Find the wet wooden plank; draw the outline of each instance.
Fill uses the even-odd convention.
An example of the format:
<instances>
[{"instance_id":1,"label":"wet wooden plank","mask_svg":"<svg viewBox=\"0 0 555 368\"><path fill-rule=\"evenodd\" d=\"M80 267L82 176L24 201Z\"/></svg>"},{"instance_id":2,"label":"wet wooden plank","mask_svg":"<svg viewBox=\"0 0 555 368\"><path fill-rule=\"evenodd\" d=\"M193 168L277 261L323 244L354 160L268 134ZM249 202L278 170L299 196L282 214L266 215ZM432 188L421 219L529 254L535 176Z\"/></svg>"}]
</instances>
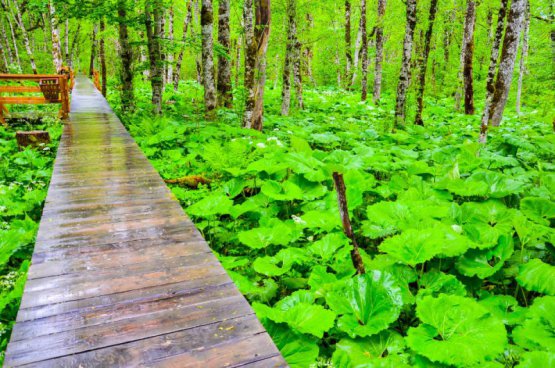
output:
<instances>
[{"instance_id":1,"label":"wet wooden plank","mask_svg":"<svg viewBox=\"0 0 555 368\"><path fill-rule=\"evenodd\" d=\"M112 111L105 100L84 77L79 77L74 90L71 118L64 128L24 293L5 359L5 366L83 367L166 366L193 367L286 366L279 352L245 300L168 188Z\"/></svg>"}]
</instances>

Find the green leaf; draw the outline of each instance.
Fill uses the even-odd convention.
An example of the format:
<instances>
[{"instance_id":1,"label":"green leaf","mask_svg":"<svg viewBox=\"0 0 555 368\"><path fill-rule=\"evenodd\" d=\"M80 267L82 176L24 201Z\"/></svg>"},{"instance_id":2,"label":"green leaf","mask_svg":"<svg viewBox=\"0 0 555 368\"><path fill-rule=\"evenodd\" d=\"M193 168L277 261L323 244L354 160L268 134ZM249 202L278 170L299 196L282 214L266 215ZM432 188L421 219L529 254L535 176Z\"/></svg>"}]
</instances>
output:
<instances>
[{"instance_id":1,"label":"green leaf","mask_svg":"<svg viewBox=\"0 0 555 368\"><path fill-rule=\"evenodd\" d=\"M410 348L433 361L458 366L467 366L477 364L495 359L497 355L502 353L507 342L506 330L502 322L490 314L488 310L472 299L453 295L441 295L437 298L426 297L418 301L416 311L418 318L423 322L417 327L411 327L408 332L407 341Z\"/></svg>"},{"instance_id":2,"label":"green leaf","mask_svg":"<svg viewBox=\"0 0 555 368\"><path fill-rule=\"evenodd\" d=\"M187 213L194 216L206 218L215 215L229 214L230 210L233 205L233 201L223 194L215 193L186 208Z\"/></svg>"},{"instance_id":3,"label":"green leaf","mask_svg":"<svg viewBox=\"0 0 555 368\"><path fill-rule=\"evenodd\" d=\"M262 193L268 197L272 199L283 201L289 201L303 198L303 193L302 189L291 181L286 181L282 183L276 181L270 180L264 183L261 188Z\"/></svg>"},{"instance_id":4,"label":"green leaf","mask_svg":"<svg viewBox=\"0 0 555 368\"><path fill-rule=\"evenodd\" d=\"M339 284L326 296L326 300L331 309L341 315L338 321L338 328L352 337L362 337L374 335L385 329L398 318L402 305L401 291L390 274L378 271L372 271L367 274L356 276Z\"/></svg>"},{"instance_id":5,"label":"green leaf","mask_svg":"<svg viewBox=\"0 0 555 368\"><path fill-rule=\"evenodd\" d=\"M300 264L306 261L308 258L306 254L308 252L304 249L296 248L286 248L277 253L275 257L260 257L255 260L253 264L253 267L256 272L269 276L280 276L290 271L292 266L295 264Z\"/></svg>"},{"instance_id":6,"label":"green leaf","mask_svg":"<svg viewBox=\"0 0 555 368\"><path fill-rule=\"evenodd\" d=\"M335 257L337 253L341 248L349 245L349 239L342 233L335 233L330 233L326 235L321 239L315 242L310 245L309 250L312 255L317 256L323 260L321 261L327 262L331 261Z\"/></svg>"},{"instance_id":7,"label":"green leaf","mask_svg":"<svg viewBox=\"0 0 555 368\"><path fill-rule=\"evenodd\" d=\"M507 325L514 325L523 321L525 309L520 307L517 300L513 297L508 295L493 295L479 301L480 304L485 307L495 316L501 320Z\"/></svg>"},{"instance_id":8,"label":"green leaf","mask_svg":"<svg viewBox=\"0 0 555 368\"><path fill-rule=\"evenodd\" d=\"M471 249L457 261L456 266L461 273L467 276L476 276L482 279L484 279L494 274L501 269L506 261L510 258L514 251L513 239L506 236L499 237L498 244L495 248L483 250Z\"/></svg>"},{"instance_id":9,"label":"green leaf","mask_svg":"<svg viewBox=\"0 0 555 368\"><path fill-rule=\"evenodd\" d=\"M513 338L516 343L524 348L531 350L536 350L555 351L555 336L553 332L555 329L555 303L555 297L551 296L543 296L535 299L532 305L527 312L525 322L513 330Z\"/></svg>"},{"instance_id":10,"label":"green leaf","mask_svg":"<svg viewBox=\"0 0 555 368\"><path fill-rule=\"evenodd\" d=\"M519 269L519 273L516 279L520 285L529 290L548 295L555 296L555 266L550 265L543 262L539 259L535 258L524 264L520 265Z\"/></svg>"},{"instance_id":11,"label":"green leaf","mask_svg":"<svg viewBox=\"0 0 555 368\"><path fill-rule=\"evenodd\" d=\"M516 367L519 368L555 368L555 353L550 352L536 351L526 352L522 354L520 362Z\"/></svg>"},{"instance_id":12,"label":"green leaf","mask_svg":"<svg viewBox=\"0 0 555 368\"><path fill-rule=\"evenodd\" d=\"M278 245L286 245L293 240L294 240L295 236L291 227L284 223L280 222L275 222L272 227L262 227L249 230L238 233L238 238L241 243L244 244L253 249L261 249L265 248L271 244Z\"/></svg>"},{"instance_id":13,"label":"green leaf","mask_svg":"<svg viewBox=\"0 0 555 368\"><path fill-rule=\"evenodd\" d=\"M432 271L430 272L424 273L420 279L419 286L418 297L421 298L427 296L432 296L436 297L441 293L462 296L466 296L467 292L465 287L455 276L436 271Z\"/></svg>"},{"instance_id":14,"label":"green leaf","mask_svg":"<svg viewBox=\"0 0 555 368\"><path fill-rule=\"evenodd\" d=\"M400 355L406 346L402 336L395 331L385 330L378 334L370 337L355 340L347 338L340 340L336 345L336 349L333 355L332 361L335 367L366 368L406 367L410 367L405 360L406 358Z\"/></svg>"},{"instance_id":15,"label":"green leaf","mask_svg":"<svg viewBox=\"0 0 555 368\"><path fill-rule=\"evenodd\" d=\"M531 197L527 197L522 199L520 203L520 209L527 217L536 222L543 225L549 226L551 219L555 218L555 203L547 199Z\"/></svg>"}]
</instances>

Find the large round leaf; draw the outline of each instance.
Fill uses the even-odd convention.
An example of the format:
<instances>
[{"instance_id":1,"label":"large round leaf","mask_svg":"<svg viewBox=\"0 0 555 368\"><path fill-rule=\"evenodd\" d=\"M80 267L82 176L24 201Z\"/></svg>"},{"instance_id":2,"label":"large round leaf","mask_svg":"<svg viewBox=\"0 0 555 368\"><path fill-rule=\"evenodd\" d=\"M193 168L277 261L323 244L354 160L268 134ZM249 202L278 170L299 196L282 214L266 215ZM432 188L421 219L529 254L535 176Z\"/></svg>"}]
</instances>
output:
<instances>
[{"instance_id":1,"label":"large round leaf","mask_svg":"<svg viewBox=\"0 0 555 368\"><path fill-rule=\"evenodd\" d=\"M390 274L379 271L373 271L367 274L356 276L340 284L325 297L329 306L341 316L338 321L338 327L352 337L362 337L374 335L385 329L398 318L402 305L401 291Z\"/></svg>"},{"instance_id":2,"label":"large round leaf","mask_svg":"<svg viewBox=\"0 0 555 368\"><path fill-rule=\"evenodd\" d=\"M433 361L462 367L493 360L496 356L503 352L507 339L505 327L501 321L490 314L488 310L472 299L458 296L444 294L437 298L425 297L417 302L417 316L423 322L419 326L410 328L408 332L407 343L413 350Z\"/></svg>"},{"instance_id":3,"label":"large round leaf","mask_svg":"<svg viewBox=\"0 0 555 368\"><path fill-rule=\"evenodd\" d=\"M538 350L555 351L555 301L555 297L551 296L545 296L535 299L533 304L528 310L524 323L513 331L513 338L518 345L531 350Z\"/></svg>"},{"instance_id":4,"label":"large round leaf","mask_svg":"<svg viewBox=\"0 0 555 368\"><path fill-rule=\"evenodd\" d=\"M516 279L517 279L518 283L528 290L534 291L549 295L555 296L555 266L553 266L543 262L539 259L533 259L527 263L523 264L519 267L519 274Z\"/></svg>"}]
</instances>

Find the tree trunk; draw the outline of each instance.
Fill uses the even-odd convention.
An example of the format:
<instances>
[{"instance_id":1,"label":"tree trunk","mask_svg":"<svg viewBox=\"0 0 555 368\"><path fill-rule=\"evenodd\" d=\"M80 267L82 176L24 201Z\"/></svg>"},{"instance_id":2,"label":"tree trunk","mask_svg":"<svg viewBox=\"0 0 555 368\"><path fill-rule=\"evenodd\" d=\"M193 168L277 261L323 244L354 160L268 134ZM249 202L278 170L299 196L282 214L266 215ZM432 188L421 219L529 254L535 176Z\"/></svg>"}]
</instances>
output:
<instances>
[{"instance_id":1,"label":"tree trunk","mask_svg":"<svg viewBox=\"0 0 555 368\"><path fill-rule=\"evenodd\" d=\"M296 39L296 0L287 0L286 6L287 20L287 40L285 54L285 60L282 77L283 82L282 89L282 98L281 115L286 116L289 114L291 95L291 72L294 61L295 63L294 57L297 40Z\"/></svg>"},{"instance_id":2,"label":"tree trunk","mask_svg":"<svg viewBox=\"0 0 555 368\"><path fill-rule=\"evenodd\" d=\"M362 35L362 24L360 21L357 33L357 37L355 41L355 45L353 63L352 75L351 84L351 88L354 87L355 82L356 82L359 63L361 51Z\"/></svg>"},{"instance_id":3,"label":"tree trunk","mask_svg":"<svg viewBox=\"0 0 555 368\"><path fill-rule=\"evenodd\" d=\"M362 69L361 92L361 100L366 102L367 96L368 67L368 39L367 35L366 14L366 0L361 0L361 20L360 18L362 33L361 39L362 45L361 51L362 65Z\"/></svg>"},{"instance_id":4,"label":"tree trunk","mask_svg":"<svg viewBox=\"0 0 555 368\"><path fill-rule=\"evenodd\" d=\"M308 43L305 47L306 67L307 75L311 82L314 87L316 84L313 74L312 67L313 51L310 43ZM314 26L314 21L312 15L308 12L306 16L308 31L312 30Z\"/></svg>"},{"instance_id":5,"label":"tree trunk","mask_svg":"<svg viewBox=\"0 0 555 368\"><path fill-rule=\"evenodd\" d=\"M0 65L0 72L3 73L7 73L8 71L8 66L9 66L7 58L1 40L0 42L0 54L1 60L3 63L4 64Z\"/></svg>"},{"instance_id":6,"label":"tree trunk","mask_svg":"<svg viewBox=\"0 0 555 368\"><path fill-rule=\"evenodd\" d=\"M351 4L350 0L345 0L345 61L346 59L345 68L345 81L350 82L352 77L351 73L353 61L352 51L351 30Z\"/></svg>"},{"instance_id":7,"label":"tree trunk","mask_svg":"<svg viewBox=\"0 0 555 368\"><path fill-rule=\"evenodd\" d=\"M64 39L65 60L67 65L69 65L69 21L69 17L65 22L65 30L64 35L65 41Z\"/></svg>"},{"instance_id":8,"label":"tree trunk","mask_svg":"<svg viewBox=\"0 0 555 368\"><path fill-rule=\"evenodd\" d=\"M166 83L173 83L174 80L173 75L174 51L173 53L174 39L174 11L173 6L169 8L168 30L168 34L169 50L167 53L167 62Z\"/></svg>"},{"instance_id":9,"label":"tree trunk","mask_svg":"<svg viewBox=\"0 0 555 368\"><path fill-rule=\"evenodd\" d=\"M490 120L491 113L490 112L491 105L493 98L495 87L494 81L497 68L497 63L499 55L499 49L503 35L505 17L507 8L508 0L501 0L499 9L495 36L493 40L492 48L486 83L486 99L480 129L480 142L485 143L487 139L487 131Z\"/></svg>"},{"instance_id":10,"label":"tree trunk","mask_svg":"<svg viewBox=\"0 0 555 368\"><path fill-rule=\"evenodd\" d=\"M491 125L495 126L499 126L501 122L503 113L507 100L511 84L518 50L519 38L523 22L524 15L526 7L526 0L512 0L510 9L507 20L507 24L499 66L491 109Z\"/></svg>"},{"instance_id":11,"label":"tree trunk","mask_svg":"<svg viewBox=\"0 0 555 368\"><path fill-rule=\"evenodd\" d=\"M463 66L462 64L463 75L465 110L465 114L470 115L474 115L473 86L473 66L474 44L474 33L476 17L476 4L474 0L468 0L467 5L464 33L464 37L462 49L462 56Z\"/></svg>"},{"instance_id":12,"label":"tree trunk","mask_svg":"<svg viewBox=\"0 0 555 368\"><path fill-rule=\"evenodd\" d=\"M373 102L378 103L381 97L382 73L383 51L383 45L384 41L383 32L383 24L385 13L386 4L386 0L378 0L378 22L375 30L376 36L376 46L375 69L373 91Z\"/></svg>"},{"instance_id":13,"label":"tree trunk","mask_svg":"<svg viewBox=\"0 0 555 368\"><path fill-rule=\"evenodd\" d=\"M245 57L245 88L247 92L243 122L243 126L261 131L263 126L263 107L264 89L266 78L266 54L270 31L271 12L270 7L270 0L255 0L255 27L253 23L253 0L245 0L244 7L244 19L246 48Z\"/></svg>"},{"instance_id":14,"label":"tree trunk","mask_svg":"<svg viewBox=\"0 0 555 368\"><path fill-rule=\"evenodd\" d=\"M15 57L13 53L10 45L9 40L5 31L3 20L0 16L0 32L1 36L6 48L7 61L10 61L6 63L9 64L13 64L14 60Z\"/></svg>"},{"instance_id":15,"label":"tree trunk","mask_svg":"<svg viewBox=\"0 0 555 368\"><path fill-rule=\"evenodd\" d=\"M213 119L215 116L214 111L217 105L216 100L216 94L214 73L213 52L213 15L212 0L202 0L201 11L202 43L202 57L204 88L204 99L207 119Z\"/></svg>"},{"instance_id":16,"label":"tree trunk","mask_svg":"<svg viewBox=\"0 0 555 368\"><path fill-rule=\"evenodd\" d=\"M202 67L202 52L199 57L199 55L198 54L195 60L196 66L197 78L197 82L200 84L204 85L204 79ZM200 10L198 4L199 0L194 0L194 4L195 8L193 14L193 21L194 25L199 24L200 27L200 21L198 21L199 16L200 14ZM195 31L192 35L195 40L197 37L197 32Z\"/></svg>"},{"instance_id":17,"label":"tree trunk","mask_svg":"<svg viewBox=\"0 0 555 368\"><path fill-rule=\"evenodd\" d=\"M18 25L22 34L25 48L30 61L31 66L33 74L37 74L37 69L34 57L33 51L32 51L27 31L25 25L23 21L22 12L20 6L16 0L13 0L15 8L16 14L15 12L16 17L15 18Z\"/></svg>"},{"instance_id":18,"label":"tree trunk","mask_svg":"<svg viewBox=\"0 0 555 368\"><path fill-rule=\"evenodd\" d=\"M21 71L21 61L20 59L18 46L13 24L10 18L8 13L6 11L6 17L10 31L13 45L14 62L15 61L17 66Z\"/></svg>"},{"instance_id":19,"label":"tree trunk","mask_svg":"<svg viewBox=\"0 0 555 368\"><path fill-rule=\"evenodd\" d=\"M334 183L337 193L339 211L345 235L353 242L353 249L351 252L351 256L353 265L357 271L357 274L365 274L365 269L363 261L359 251L359 249L351 224L348 209L348 205L346 193L346 188L344 182L343 175L337 172L333 172L332 176L333 176Z\"/></svg>"},{"instance_id":20,"label":"tree trunk","mask_svg":"<svg viewBox=\"0 0 555 368\"><path fill-rule=\"evenodd\" d=\"M48 144L51 142L49 134L47 131L35 130L30 131L16 131L16 139L18 146L20 149L28 146L35 147Z\"/></svg>"},{"instance_id":21,"label":"tree trunk","mask_svg":"<svg viewBox=\"0 0 555 368\"><path fill-rule=\"evenodd\" d=\"M134 97L133 74L132 66L133 58L133 51L129 43L129 36L127 24L127 7L126 0L118 0L117 5L118 17L119 45L120 43L119 52L119 56L121 60L121 69L120 76L122 88L121 89L121 93L122 109L125 111L134 111Z\"/></svg>"},{"instance_id":22,"label":"tree trunk","mask_svg":"<svg viewBox=\"0 0 555 368\"><path fill-rule=\"evenodd\" d=\"M72 41L68 59L68 66L73 69L73 60L76 48L76 45L79 39L81 26L81 23L78 23L73 40Z\"/></svg>"},{"instance_id":23,"label":"tree trunk","mask_svg":"<svg viewBox=\"0 0 555 368\"><path fill-rule=\"evenodd\" d=\"M414 31L416 23L416 0L406 0L406 26L403 47L403 52L402 63L397 91L395 114L395 127L404 126L405 124L405 114L406 96L410 79L410 69L412 50L414 38Z\"/></svg>"},{"instance_id":24,"label":"tree trunk","mask_svg":"<svg viewBox=\"0 0 555 368\"><path fill-rule=\"evenodd\" d=\"M178 90L182 64L183 60L188 29L192 19L192 0L187 2L187 13L184 21L183 32L182 43L179 54L177 58L175 70L173 77L174 90L176 91Z\"/></svg>"},{"instance_id":25,"label":"tree trunk","mask_svg":"<svg viewBox=\"0 0 555 368\"><path fill-rule=\"evenodd\" d=\"M295 30L295 41L293 46L292 55L293 78L294 80L295 93L299 109L304 109L303 94L302 69L301 71L301 48L302 46L300 41Z\"/></svg>"},{"instance_id":26,"label":"tree trunk","mask_svg":"<svg viewBox=\"0 0 555 368\"><path fill-rule=\"evenodd\" d=\"M57 74L61 70L63 62L62 61L62 57L58 25L58 21L53 1L54 0L49 0L48 6L49 8L50 21L52 44L52 48L53 60L56 72Z\"/></svg>"},{"instance_id":27,"label":"tree trunk","mask_svg":"<svg viewBox=\"0 0 555 368\"><path fill-rule=\"evenodd\" d=\"M528 52L529 33L530 19L530 6L529 1L526 0L526 9L523 32L522 41L521 53L519 65L519 76L517 88L516 101L516 113L520 115L521 109L521 100L523 79L526 72L526 60Z\"/></svg>"},{"instance_id":28,"label":"tree trunk","mask_svg":"<svg viewBox=\"0 0 555 368\"><path fill-rule=\"evenodd\" d=\"M240 36L239 37L235 42L236 42L235 66L235 87L239 86L240 73L241 61L241 50L243 42L243 38L244 37Z\"/></svg>"},{"instance_id":29,"label":"tree trunk","mask_svg":"<svg viewBox=\"0 0 555 368\"><path fill-rule=\"evenodd\" d=\"M230 0L219 0L218 17L218 43L225 49L226 55L218 54L218 69L217 84L219 105L224 107L231 108L233 104L232 88L231 83L231 53L230 24Z\"/></svg>"},{"instance_id":30,"label":"tree trunk","mask_svg":"<svg viewBox=\"0 0 555 368\"><path fill-rule=\"evenodd\" d=\"M415 120L415 124L420 125L424 125L422 118L423 107L423 100L425 88L426 78L426 72L431 43L431 39L435 17L437 10L437 6L438 0L431 0L428 22L428 27L426 31L425 38L424 51L421 60L420 65L419 78L419 82L417 90L417 108Z\"/></svg>"},{"instance_id":31,"label":"tree trunk","mask_svg":"<svg viewBox=\"0 0 555 368\"><path fill-rule=\"evenodd\" d=\"M101 68L101 75L102 83L101 92L104 97L106 97L107 91L107 86L106 82L107 76L106 66L105 45L105 22L103 16L100 20L100 33L101 33L99 49L99 53Z\"/></svg>"},{"instance_id":32,"label":"tree trunk","mask_svg":"<svg viewBox=\"0 0 555 368\"><path fill-rule=\"evenodd\" d=\"M97 42L96 38L97 34L97 26L96 23L93 27L91 39L91 51L89 69L89 77L92 77L94 72L94 63L96 56L96 46Z\"/></svg>"},{"instance_id":33,"label":"tree trunk","mask_svg":"<svg viewBox=\"0 0 555 368\"><path fill-rule=\"evenodd\" d=\"M150 69L150 76L152 91L152 99L153 111L155 115L160 115L162 111L163 73L163 66L161 54L161 46L160 41L163 36L162 24L163 12L163 4L161 0L148 0L145 4L145 23L147 34L147 41L149 53Z\"/></svg>"}]
</instances>

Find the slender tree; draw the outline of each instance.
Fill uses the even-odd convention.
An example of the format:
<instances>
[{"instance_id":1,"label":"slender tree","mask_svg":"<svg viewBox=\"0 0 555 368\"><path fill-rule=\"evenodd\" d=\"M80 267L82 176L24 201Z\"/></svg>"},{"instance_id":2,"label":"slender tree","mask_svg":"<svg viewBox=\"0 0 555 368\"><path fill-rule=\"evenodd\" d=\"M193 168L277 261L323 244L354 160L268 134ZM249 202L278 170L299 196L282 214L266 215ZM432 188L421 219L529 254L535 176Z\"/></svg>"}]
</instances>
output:
<instances>
[{"instance_id":1,"label":"slender tree","mask_svg":"<svg viewBox=\"0 0 555 368\"><path fill-rule=\"evenodd\" d=\"M231 44L230 31L230 0L219 0L218 15L218 42L223 48L226 54L220 53L218 56L218 73L217 78L218 104L231 109L233 100L231 81L231 61L230 48Z\"/></svg>"},{"instance_id":2,"label":"slender tree","mask_svg":"<svg viewBox=\"0 0 555 368\"><path fill-rule=\"evenodd\" d=\"M473 66L474 44L474 33L476 18L476 4L474 0L467 0L467 7L466 12L462 47L461 48L461 64L459 72L459 78L461 87L464 91L464 97L465 114L471 115L474 114L473 87ZM457 101L456 105L457 109L461 102ZM460 92L457 91L459 101L460 99Z\"/></svg>"},{"instance_id":3,"label":"slender tree","mask_svg":"<svg viewBox=\"0 0 555 368\"><path fill-rule=\"evenodd\" d=\"M81 23L78 23L75 31L74 34L70 49L69 54L67 61L69 67L73 69L73 60L76 48L76 46L80 37L80 35Z\"/></svg>"},{"instance_id":4,"label":"slender tree","mask_svg":"<svg viewBox=\"0 0 555 368\"><path fill-rule=\"evenodd\" d=\"M285 116L289 114L291 91L291 72L295 63L300 62L296 59L300 56L296 53L298 45L296 23L296 0L286 0L287 7L286 11L287 15L287 40L285 54L285 60L282 77L283 82L282 91L282 99L281 114Z\"/></svg>"},{"instance_id":5,"label":"slender tree","mask_svg":"<svg viewBox=\"0 0 555 368\"><path fill-rule=\"evenodd\" d=\"M2 41L3 41L6 48L6 49L5 53L7 57L6 61L7 65L12 64L13 64L14 60L14 56L11 48L10 43L8 38L4 27L4 23L2 17L0 17L0 36L2 37Z\"/></svg>"},{"instance_id":6,"label":"slender tree","mask_svg":"<svg viewBox=\"0 0 555 368\"><path fill-rule=\"evenodd\" d=\"M187 1L187 12L184 20L183 31L182 43L176 62L175 71L173 75L174 90L176 91L178 90L182 64L184 55L187 38L187 34L192 20L192 4L193 0Z\"/></svg>"},{"instance_id":7,"label":"slender tree","mask_svg":"<svg viewBox=\"0 0 555 368\"><path fill-rule=\"evenodd\" d=\"M214 73L213 52L213 15L212 0L202 0L201 11L202 43L202 63L204 91L204 98L206 114L206 117L211 119L215 117L214 112L217 105Z\"/></svg>"},{"instance_id":8,"label":"slender tree","mask_svg":"<svg viewBox=\"0 0 555 368\"><path fill-rule=\"evenodd\" d=\"M499 49L503 35L505 18L508 2L508 0L501 0L499 9L495 34L493 41L488 72L486 79L486 99L481 121L480 134L480 142L485 143L487 139L487 131L490 120L490 109L493 98L495 87L494 81L497 68L497 63L499 55Z\"/></svg>"},{"instance_id":9,"label":"slender tree","mask_svg":"<svg viewBox=\"0 0 555 368\"><path fill-rule=\"evenodd\" d=\"M526 0L526 6L524 22L523 29L522 42L520 59L519 64L519 75L517 87L516 102L516 111L519 115L521 111L521 105L522 87L524 75L526 74L526 60L528 53L529 32L530 20L530 4L528 0Z\"/></svg>"},{"instance_id":10,"label":"slender tree","mask_svg":"<svg viewBox=\"0 0 555 368\"><path fill-rule=\"evenodd\" d=\"M373 99L374 103L379 103L381 96L382 74L383 50L384 39L383 34L383 23L385 14L386 4L386 0L378 0L378 20L375 31L376 39L376 46L375 67L374 76L373 95Z\"/></svg>"},{"instance_id":11,"label":"slender tree","mask_svg":"<svg viewBox=\"0 0 555 368\"><path fill-rule=\"evenodd\" d=\"M31 67L33 74L37 74L37 69L33 52L31 46L27 30L25 25L23 21L22 12L20 4L18 4L17 0L12 0L15 8L15 19L18 26L20 30L22 35L25 48L30 61Z\"/></svg>"},{"instance_id":12,"label":"slender tree","mask_svg":"<svg viewBox=\"0 0 555 368\"><path fill-rule=\"evenodd\" d=\"M410 71L411 59L416 21L416 0L406 0L406 24L403 48L402 64L397 89L397 95L395 113L395 127L405 126L405 114L406 96L410 79Z\"/></svg>"},{"instance_id":13,"label":"slender tree","mask_svg":"<svg viewBox=\"0 0 555 368\"><path fill-rule=\"evenodd\" d=\"M366 12L366 0L361 0L361 20L360 18L362 33L362 44L361 49L362 69L361 92L361 100L366 102L367 96L368 67L368 39L367 35Z\"/></svg>"},{"instance_id":14,"label":"slender tree","mask_svg":"<svg viewBox=\"0 0 555 368\"><path fill-rule=\"evenodd\" d=\"M106 65L105 42L105 27L106 29L104 18L105 17L101 17L100 22L100 34L99 49L99 53L101 69L101 81L102 83L101 92L104 97L107 93L107 72Z\"/></svg>"},{"instance_id":15,"label":"slender tree","mask_svg":"<svg viewBox=\"0 0 555 368\"><path fill-rule=\"evenodd\" d=\"M49 0L48 5L49 9L50 23L52 43L52 51L54 64L56 72L58 72L61 70L63 62L62 61L62 52L60 42L60 38L58 26L58 19L54 5L53 0Z\"/></svg>"},{"instance_id":16,"label":"slender tree","mask_svg":"<svg viewBox=\"0 0 555 368\"><path fill-rule=\"evenodd\" d=\"M495 86L490 113L492 126L499 126L501 122L503 113L507 100L513 76L514 69L518 48L520 32L522 27L526 5L526 0L512 0L510 9L507 20L507 25L503 42L503 46Z\"/></svg>"},{"instance_id":17,"label":"slender tree","mask_svg":"<svg viewBox=\"0 0 555 368\"><path fill-rule=\"evenodd\" d=\"M10 31L11 39L13 47L13 58L16 65L20 70L21 68L21 62L19 54L19 50L16 36L13 24L10 17L8 9L6 4L2 1L2 8L7 10L3 13L5 13L5 17L7 21L8 27Z\"/></svg>"},{"instance_id":18,"label":"slender tree","mask_svg":"<svg viewBox=\"0 0 555 368\"><path fill-rule=\"evenodd\" d=\"M253 123L253 119L255 104L255 76L256 60L257 46L254 31L254 27L253 0L244 0L243 17L245 40L245 66L244 85L246 94L245 103L245 108L243 118L243 126L246 128L254 128Z\"/></svg>"},{"instance_id":19,"label":"slender tree","mask_svg":"<svg viewBox=\"0 0 555 368\"><path fill-rule=\"evenodd\" d=\"M89 77L92 77L94 73L94 63L96 56L96 55L97 34L98 30L96 23L93 27L91 38L91 50L89 68Z\"/></svg>"},{"instance_id":20,"label":"slender tree","mask_svg":"<svg viewBox=\"0 0 555 368\"><path fill-rule=\"evenodd\" d=\"M175 21L174 13L174 9L172 5L169 10L168 29L168 33L167 38L170 48L167 53L166 74L166 83L173 83L174 77L173 79L173 75L174 69L173 71L174 55L173 51L174 33L174 19Z\"/></svg>"},{"instance_id":21,"label":"slender tree","mask_svg":"<svg viewBox=\"0 0 555 368\"><path fill-rule=\"evenodd\" d=\"M352 47L351 36L351 0L345 0L345 34L344 39L345 37L345 81L350 82L352 77L351 73L351 69L353 64Z\"/></svg>"},{"instance_id":22,"label":"slender tree","mask_svg":"<svg viewBox=\"0 0 555 368\"><path fill-rule=\"evenodd\" d=\"M133 51L129 43L129 35L127 23L128 22L127 15L127 5L126 0L119 0L117 1L119 41L120 46L118 50L121 63L120 79L122 87L121 90L121 94L122 108L126 111L134 111L134 97L133 74L132 64L133 60Z\"/></svg>"},{"instance_id":23,"label":"slender tree","mask_svg":"<svg viewBox=\"0 0 555 368\"><path fill-rule=\"evenodd\" d=\"M437 8L438 0L431 0L430 11L429 9L428 26L425 36L425 41L423 53L420 60L419 81L417 88L417 107L415 120L415 124L420 125L424 125L422 118L423 106L424 108L423 100L425 88L426 80L426 74L428 59L430 51L431 45L431 40L433 29Z\"/></svg>"},{"instance_id":24,"label":"slender tree","mask_svg":"<svg viewBox=\"0 0 555 368\"><path fill-rule=\"evenodd\" d=\"M164 10L162 0L147 0L145 3L145 22L149 55L150 69L150 76L152 91L152 102L154 114L159 115L162 113L162 109L163 73L163 65L161 53L161 45L160 41L163 35L162 20Z\"/></svg>"},{"instance_id":25,"label":"slender tree","mask_svg":"<svg viewBox=\"0 0 555 368\"><path fill-rule=\"evenodd\" d=\"M0 72L5 73L7 73L8 69L8 62L4 48L1 41L0 42L0 55L1 61L4 63L0 64Z\"/></svg>"}]
</instances>

